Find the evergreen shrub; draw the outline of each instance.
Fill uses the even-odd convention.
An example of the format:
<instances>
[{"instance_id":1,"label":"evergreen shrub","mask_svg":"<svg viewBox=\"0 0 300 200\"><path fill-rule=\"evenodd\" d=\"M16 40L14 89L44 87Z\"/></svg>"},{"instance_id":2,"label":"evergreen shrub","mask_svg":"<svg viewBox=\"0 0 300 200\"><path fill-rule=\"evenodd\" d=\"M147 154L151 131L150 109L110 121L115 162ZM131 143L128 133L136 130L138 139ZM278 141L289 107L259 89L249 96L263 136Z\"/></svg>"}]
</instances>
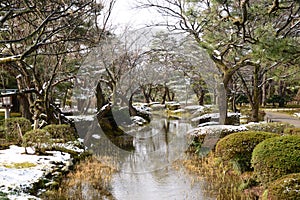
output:
<instances>
[{"instance_id":1,"label":"evergreen shrub","mask_svg":"<svg viewBox=\"0 0 300 200\"><path fill-rule=\"evenodd\" d=\"M266 139L279 136L280 135L268 132L248 131L244 131L246 132L240 132L231 134L223 138L217 143L216 148L216 154L222 158L222 160L227 161L234 161L237 165L240 171L242 172L247 171L251 171L251 159L253 150L257 144L258 144Z\"/></svg>"},{"instance_id":2,"label":"evergreen shrub","mask_svg":"<svg viewBox=\"0 0 300 200\"><path fill-rule=\"evenodd\" d=\"M42 129L37 129L29 131L24 135L23 141L23 145L25 148L28 147L34 147L35 149L35 153L45 153L46 148L47 149L51 149L52 140L50 134L46 131Z\"/></svg>"},{"instance_id":3,"label":"evergreen shrub","mask_svg":"<svg viewBox=\"0 0 300 200\"><path fill-rule=\"evenodd\" d=\"M22 140L21 134L23 136L27 131L31 130L31 123L28 119L24 118L20 117L22 118L9 118L5 120L5 130L6 140L10 142L13 142L17 144L21 144Z\"/></svg>"},{"instance_id":4,"label":"evergreen shrub","mask_svg":"<svg viewBox=\"0 0 300 200\"><path fill-rule=\"evenodd\" d=\"M56 139L56 141L65 142L72 141L78 138L75 129L69 125L65 124L55 125L57 124L50 124L52 125L48 125L42 129L46 131L50 134L50 135L52 139Z\"/></svg>"},{"instance_id":5,"label":"evergreen shrub","mask_svg":"<svg viewBox=\"0 0 300 200\"><path fill-rule=\"evenodd\" d=\"M254 148L251 161L252 167L254 168L254 172L257 177L258 181L266 185L270 182L282 177L282 176L293 173L300 173L300 136L294 135L285 136L270 138L260 143Z\"/></svg>"}]
</instances>

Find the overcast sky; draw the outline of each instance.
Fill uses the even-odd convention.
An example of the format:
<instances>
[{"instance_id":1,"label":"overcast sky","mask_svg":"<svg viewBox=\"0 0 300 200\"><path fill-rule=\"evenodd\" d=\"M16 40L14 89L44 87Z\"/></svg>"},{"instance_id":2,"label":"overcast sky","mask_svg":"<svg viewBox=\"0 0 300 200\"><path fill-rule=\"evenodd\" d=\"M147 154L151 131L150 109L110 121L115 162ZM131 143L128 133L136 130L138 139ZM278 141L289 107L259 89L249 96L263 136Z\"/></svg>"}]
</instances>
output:
<instances>
[{"instance_id":1,"label":"overcast sky","mask_svg":"<svg viewBox=\"0 0 300 200\"><path fill-rule=\"evenodd\" d=\"M115 6L113 10L111 21L114 26L117 25L123 25L121 26L129 25L135 28L140 28L144 26L151 23L151 21L157 21L161 18L158 13L154 12L156 11L151 11L147 9L140 9L136 8L137 3L136 0L117 0ZM141 1L145 1L143 0L138 0Z\"/></svg>"}]
</instances>

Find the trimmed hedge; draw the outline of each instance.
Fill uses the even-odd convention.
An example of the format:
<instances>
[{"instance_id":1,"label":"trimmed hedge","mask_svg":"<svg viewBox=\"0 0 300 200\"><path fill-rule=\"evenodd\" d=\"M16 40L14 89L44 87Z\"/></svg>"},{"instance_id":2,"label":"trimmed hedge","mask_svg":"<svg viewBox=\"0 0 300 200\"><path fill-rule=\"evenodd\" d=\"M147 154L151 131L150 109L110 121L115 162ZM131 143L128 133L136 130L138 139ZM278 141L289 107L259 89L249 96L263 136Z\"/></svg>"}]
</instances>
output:
<instances>
[{"instance_id":1,"label":"trimmed hedge","mask_svg":"<svg viewBox=\"0 0 300 200\"><path fill-rule=\"evenodd\" d=\"M268 199L277 200L287 200L289 199L294 200L299 199L300 195L300 173L294 173L296 174L291 174L281 177L283 178L278 179L271 183L270 184L267 190L265 191L262 199L265 200L270 200Z\"/></svg>"},{"instance_id":2,"label":"trimmed hedge","mask_svg":"<svg viewBox=\"0 0 300 200\"><path fill-rule=\"evenodd\" d=\"M46 131L50 134L50 135L52 139L56 139L62 142L72 141L76 139L77 139L77 134L74 128L69 125L63 124L59 125L54 124L50 125L48 125L42 129Z\"/></svg>"},{"instance_id":3,"label":"trimmed hedge","mask_svg":"<svg viewBox=\"0 0 300 200\"><path fill-rule=\"evenodd\" d=\"M51 137L48 132L42 129L37 129L29 131L24 135L23 140L23 145L25 148L28 147L34 147L35 149L35 153L45 153L46 148L51 149L51 146L52 142Z\"/></svg>"},{"instance_id":4,"label":"trimmed hedge","mask_svg":"<svg viewBox=\"0 0 300 200\"><path fill-rule=\"evenodd\" d=\"M284 130L284 134L293 135L299 135L300 137L300 128L287 128L285 129Z\"/></svg>"},{"instance_id":5,"label":"trimmed hedge","mask_svg":"<svg viewBox=\"0 0 300 200\"><path fill-rule=\"evenodd\" d=\"M294 126L287 123L281 122L272 122L268 123L262 122L264 123L253 123L246 125L246 128L248 128L248 130L257 131L262 131L266 132L279 133L279 134L283 133L286 128L293 128Z\"/></svg>"},{"instance_id":6,"label":"trimmed hedge","mask_svg":"<svg viewBox=\"0 0 300 200\"><path fill-rule=\"evenodd\" d=\"M226 161L234 161L238 166L241 172L250 171L251 171L251 159L253 150L257 144L258 144L266 139L279 136L278 134L271 133L267 132L247 131L243 132L234 133L223 138L217 143L216 148L216 154Z\"/></svg>"},{"instance_id":7,"label":"trimmed hedge","mask_svg":"<svg viewBox=\"0 0 300 200\"><path fill-rule=\"evenodd\" d=\"M300 172L300 136L293 135L278 137L267 139L259 144L254 148L251 161L254 172L257 176L258 180L265 185L266 185L270 182L288 174Z\"/></svg>"},{"instance_id":8,"label":"trimmed hedge","mask_svg":"<svg viewBox=\"0 0 300 200\"><path fill-rule=\"evenodd\" d=\"M21 145L22 139L20 135L20 130L23 136L27 131L31 130L31 123L28 119L24 118L9 118L5 120L5 130L6 140L12 142L14 142Z\"/></svg>"}]
</instances>

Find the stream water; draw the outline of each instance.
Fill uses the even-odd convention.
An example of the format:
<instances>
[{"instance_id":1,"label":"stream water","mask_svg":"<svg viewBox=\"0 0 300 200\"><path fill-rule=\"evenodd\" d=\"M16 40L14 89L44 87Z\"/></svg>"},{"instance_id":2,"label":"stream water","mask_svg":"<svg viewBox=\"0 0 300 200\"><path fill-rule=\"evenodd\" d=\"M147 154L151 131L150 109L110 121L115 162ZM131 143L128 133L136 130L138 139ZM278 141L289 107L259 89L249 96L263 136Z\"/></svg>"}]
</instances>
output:
<instances>
[{"instance_id":1,"label":"stream water","mask_svg":"<svg viewBox=\"0 0 300 200\"><path fill-rule=\"evenodd\" d=\"M177 162L174 167L174 161L183 160L188 156L184 153L187 150L189 141L185 134L191 129L190 123L182 120L168 120L164 118L158 117L153 119L149 125L142 127L134 127L125 132L133 137L134 150L125 150L114 145L103 135L92 135L91 148L95 154L101 158L107 159L112 165L118 169L118 172L113 175L111 185L112 194L118 200L199 200L201 199L208 200L213 198L205 196L201 186L204 182L194 180L192 176L187 173L182 165Z\"/></svg>"}]
</instances>

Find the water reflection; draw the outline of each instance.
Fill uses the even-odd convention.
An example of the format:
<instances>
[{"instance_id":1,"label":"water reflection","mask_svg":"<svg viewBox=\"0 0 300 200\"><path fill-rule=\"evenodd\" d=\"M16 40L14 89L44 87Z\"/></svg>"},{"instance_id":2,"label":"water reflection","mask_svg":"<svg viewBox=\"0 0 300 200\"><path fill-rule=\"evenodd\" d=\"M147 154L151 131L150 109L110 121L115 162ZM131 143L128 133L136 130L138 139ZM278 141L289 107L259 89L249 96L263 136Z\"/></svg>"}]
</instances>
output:
<instances>
[{"instance_id":1,"label":"water reflection","mask_svg":"<svg viewBox=\"0 0 300 200\"><path fill-rule=\"evenodd\" d=\"M176 170L172 167L173 162L179 159L184 159L189 142L187 139L186 134L191 127L190 123L180 120L169 120L161 117L152 119L150 124L144 127L137 127L126 129L126 133L134 137L134 151L122 149L111 143L101 131L100 127L94 123L94 125L89 125L89 129L90 136L97 134L100 137L92 137L90 144L90 148L94 153L100 157L110 157L109 161L120 171L114 175L112 183L112 191L116 199L125 200L156 199L154 200L167 199L209 199L203 196L201 189L201 183L194 183L190 176L184 173L184 169Z\"/></svg>"},{"instance_id":2,"label":"water reflection","mask_svg":"<svg viewBox=\"0 0 300 200\"><path fill-rule=\"evenodd\" d=\"M176 171L170 166L159 170L151 172L140 174L134 174L121 172L115 175L112 182L113 188L113 194L116 199L137 200L167 200L190 200L207 199L202 193L201 186L199 182L193 184L191 179L182 171Z\"/></svg>"}]
</instances>

